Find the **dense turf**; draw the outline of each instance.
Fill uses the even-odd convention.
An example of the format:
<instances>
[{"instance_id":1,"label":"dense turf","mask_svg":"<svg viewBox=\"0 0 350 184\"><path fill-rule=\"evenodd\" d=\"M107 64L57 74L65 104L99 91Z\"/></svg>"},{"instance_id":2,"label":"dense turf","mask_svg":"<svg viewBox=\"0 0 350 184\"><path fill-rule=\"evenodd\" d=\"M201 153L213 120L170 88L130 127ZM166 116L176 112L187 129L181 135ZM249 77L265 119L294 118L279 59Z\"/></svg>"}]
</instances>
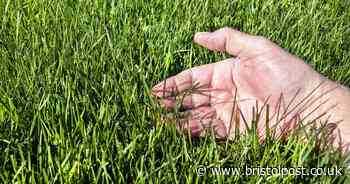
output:
<instances>
[{"instance_id":1,"label":"dense turf","mask_svg":"<svg viewBox=\"0 0 350 184\"><path fill-rule=\"evenodd\" d=\"M175 131L174 126L160 124L160 110L156 108L149 94L150 87L162 79L192 66L218 61L229 56L210 52L191 43L194 31L212 30L225 26L235 27L243 31L266 36L314 66L321 73L346 85L350 85L350 0L306 0L204 1L176 0L172 1L112 0L77 1L69 0L46 1L42 0L0 0L0 182L63 182L94 182L98 183L112 181L124 183L137 182L171 183L184 182L199 182L212 180L259 183L322 182L327 183L343 181L344 177L324 176L315 177L279 176L197 176L196 169L199 165L212 166L247 166L322 167L342 166L343 161L332 150L320 151L311 144L303 144L295 138L285 142L275 142L261 147L252 136L248 136L237 142L216 143L211 137L204 139L192 139Z\"/></svg>"}]
</instances>

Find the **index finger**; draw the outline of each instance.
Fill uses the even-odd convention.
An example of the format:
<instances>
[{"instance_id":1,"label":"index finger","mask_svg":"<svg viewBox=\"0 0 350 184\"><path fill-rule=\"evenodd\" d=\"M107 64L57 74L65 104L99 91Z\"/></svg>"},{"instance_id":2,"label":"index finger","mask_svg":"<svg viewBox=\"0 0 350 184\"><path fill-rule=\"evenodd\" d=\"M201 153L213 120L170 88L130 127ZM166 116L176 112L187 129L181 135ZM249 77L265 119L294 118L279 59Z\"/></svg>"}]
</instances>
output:
<instances>
[{"instance_id":1,"label":"index finger","mask_svg":"<svg viewBox=\"0 0 350 184\"><path fill-rule=\"evenodd\" d=\"M191 88L198 84L199 86L208 88L211 80L213 67L213 64L206 64L208 65L204 65L192 68L184 71L176 75L166 79L154 86L152 90L153 95L157 96L158 97L169 97L178 95Z\"/></svg>"}]
</instances>

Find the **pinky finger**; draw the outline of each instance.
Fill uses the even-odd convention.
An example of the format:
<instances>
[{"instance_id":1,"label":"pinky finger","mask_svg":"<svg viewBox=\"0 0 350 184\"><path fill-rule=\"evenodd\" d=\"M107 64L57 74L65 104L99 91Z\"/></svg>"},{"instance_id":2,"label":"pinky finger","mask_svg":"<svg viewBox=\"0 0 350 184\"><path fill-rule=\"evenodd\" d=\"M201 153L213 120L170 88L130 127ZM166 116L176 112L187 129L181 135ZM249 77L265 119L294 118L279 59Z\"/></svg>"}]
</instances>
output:
<instances>
[{"instance_id":1,"label":"pinky finger","mask_svg":"<svg viewBox=\"0 0 350 184\"><path fill-rule=\"evenodd\" d=\"M226 138L228 134L227 133L227 129L223 121L222 121L218 119L181 119L177 124L176 126L179 131L186 133L190 133L192 136L197 137L203 137L208 135L212 132L216 138L221 139Z\"/></svg>"}]
</instances>

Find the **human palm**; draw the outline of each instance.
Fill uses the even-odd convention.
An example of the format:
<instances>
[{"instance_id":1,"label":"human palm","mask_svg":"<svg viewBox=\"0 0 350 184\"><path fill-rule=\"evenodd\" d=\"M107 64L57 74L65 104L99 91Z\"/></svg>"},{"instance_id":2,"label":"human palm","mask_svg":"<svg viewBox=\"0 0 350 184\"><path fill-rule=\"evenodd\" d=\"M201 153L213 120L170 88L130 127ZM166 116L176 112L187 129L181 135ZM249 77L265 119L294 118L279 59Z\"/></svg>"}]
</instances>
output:
<instances>
[{"instance_id":1,"label":"human palm","mask_svg":"<svg viewBox=\"0 0 350 184\"><path fill-rule=\"evenodd\" d=\"M252 120L256 120L257 115L269 106L270 112L267 118L263 112L257 121L260 135L264 134L264 119L269 118L272 126L279 125L277 131L292 127L297 120L303 118L310 120L319 116L319 100L323 94L317 90L325 79L300 59L290 54L267 39L262 37L253 36L228 28L224 28L211 33L207 32L197 33L194 38L195 42L213 51L227 52L236 57L215 63L195 67L184 71L157 84L153 89L153 94L162 99L162 104L169 110L173 110L177 105L176 97L182 96L181 106L187 116L183 116L179 121L183 123L180 129L189 131L195 136L204 135L206 128L211 128L218 138L232 137L234 124L240 121L248 124L239 123L240 131L244 131Z\"/></svg>"}]
</instances>

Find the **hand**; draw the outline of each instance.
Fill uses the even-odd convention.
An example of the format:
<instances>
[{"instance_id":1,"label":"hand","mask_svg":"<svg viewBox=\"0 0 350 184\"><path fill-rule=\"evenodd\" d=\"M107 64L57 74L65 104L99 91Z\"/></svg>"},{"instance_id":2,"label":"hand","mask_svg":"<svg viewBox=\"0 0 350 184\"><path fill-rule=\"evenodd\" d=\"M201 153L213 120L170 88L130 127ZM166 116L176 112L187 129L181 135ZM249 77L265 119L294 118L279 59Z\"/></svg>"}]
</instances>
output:
<instances>
[{"instance_id":1,"label":"hand","mask_svg":"<svg viewBox=\"0 0 350 184\"><path fill-rule=\"evenodd\" d=\"M213 32L201 32L195 34L194 39L195 43L214 51L225 52L237 57L214 63L196 67L186 70L157 84L153 89L153 94L162 99L161 102L166 109L173 110L176 106L176 100L184 96L180 103L183 110L182 114L187 114L178 121L183 123L180 129L191 132L195 136L200 136L205 134L207 128L211 128L218 138L232 137L234 133L233 128L238 121L248 123L239 123L240 131L244 131L256 117L257 112L261 112L257 123L260 136L264 135L265 126L264 119L269 118L271 127L276 127L276 135L282 135L286 130L294 128L299 120L311 121L324 117L326 110L333 107L327 103L326 94L335 89L331 88L324 88L323 85L330 82L297 57L284 50L269 40L263 37L249 35L230 28L223 28ZM265 117L265 111L269 105L269 117ZM255 113L254 117L253 113L253 106Z\"/></svg>"}]
</instances>

